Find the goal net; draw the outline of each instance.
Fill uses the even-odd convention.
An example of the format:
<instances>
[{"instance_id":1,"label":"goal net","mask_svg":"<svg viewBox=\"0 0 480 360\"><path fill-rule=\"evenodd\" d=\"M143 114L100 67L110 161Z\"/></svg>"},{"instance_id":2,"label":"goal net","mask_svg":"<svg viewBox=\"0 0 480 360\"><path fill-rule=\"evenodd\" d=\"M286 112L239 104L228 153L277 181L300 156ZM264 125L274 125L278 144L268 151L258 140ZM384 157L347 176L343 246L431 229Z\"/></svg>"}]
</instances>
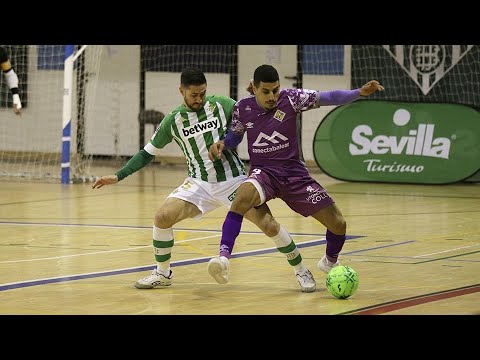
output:
<instances>
[{"instance_id":1,"label":"goal net","mask_svg":"<svg viewBox=\"0 0 480 360\"><path fill-rule=\"evenodd\" d=\"M476 45L352 45L352 87L359 87L368 79L375 79L381 76L382 83L388 84L388 90L381 94L382 100L433 103L453 103L467 105L480 111L480 64L479 60L480 52L480 46Z\"/></svg>"},{"instance_id":2,"label":"goal net","mask_svg":"<svg viewBox=\"0 0 480 360\"><path fill-rule=\"evenodd\" d=\"M111 167L121 166L150 139L162 117L182 103L178 88L181 70L186 66L197 65L206 73L210 94L218 93L237 98L237 45L74 45L71 90L69 82L65 83L65 75L70 67L65 70L65 45L7 45L13 67L19 78L19 91L23 107L22 116L16 116L11 108L12 98L4 78L0 75L0 179L18 179L27 181L64 182L65 170L69 171L68 182L90 182L97 176L113 173ZM156 162L185 163L176 143L172 142L162 149L162 157L157 157Z\"/></svg>"},{"instance_id":3,"label":"goal net","mask_svg":"<svg viewBox=\"0 0 480 360\"><path fill-rule=\"evenodd\" d=\"M70 138L66 139L63 133L65 71L65 45L5 45L12 65L19 78L19 92L23 107L21 117L13 114L11 94L3 76L0 79L0 160L0 180L10 179L31 181L60 182L63 167L68 166L70 172L68 182L84 181L93 176L90 172L92 156L85 151L85 135L88 128L87 124L95 124L94 109L100 62L103 46L97 45L73 45L74 65L71 78L66 82L71 82L71 96L67 105L70 115L68 126L70 127ZM67 150L63 157L69 160L62 165L62 152ZM65 144L69 145L66 149Z\"/></svg>"}]
</instances>

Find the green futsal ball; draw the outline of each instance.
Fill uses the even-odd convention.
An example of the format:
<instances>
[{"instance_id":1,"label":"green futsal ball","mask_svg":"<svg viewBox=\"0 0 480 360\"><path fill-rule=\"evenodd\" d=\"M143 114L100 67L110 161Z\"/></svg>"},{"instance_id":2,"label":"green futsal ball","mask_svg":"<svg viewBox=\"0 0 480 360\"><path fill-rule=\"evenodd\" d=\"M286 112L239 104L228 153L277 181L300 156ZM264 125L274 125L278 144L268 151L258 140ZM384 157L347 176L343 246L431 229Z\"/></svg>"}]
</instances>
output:
<instances>
[{"instance_id":1,"label":"green futsal ball","mask_svg":"<svg viewBox=\"0 0 480 360\"><path fill-rule=\"evenodd\" d=\"M359 284L359 278L357 272L352 268L348 266L343 265L339 265L331 269L327 275L326 280L326 286L329 292L335 297L339 299L346 299L353 295L357 291Z\"/></svg>"}]
</instances>

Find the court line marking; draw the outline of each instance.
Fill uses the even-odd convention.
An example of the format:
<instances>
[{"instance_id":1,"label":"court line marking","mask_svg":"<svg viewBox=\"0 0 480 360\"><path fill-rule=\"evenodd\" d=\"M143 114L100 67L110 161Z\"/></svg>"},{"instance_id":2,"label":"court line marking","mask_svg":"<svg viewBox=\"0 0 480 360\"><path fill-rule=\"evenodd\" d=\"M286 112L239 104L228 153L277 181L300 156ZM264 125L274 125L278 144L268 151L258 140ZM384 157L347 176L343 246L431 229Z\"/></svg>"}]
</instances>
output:
<instances>
[{"instance_id":1,"label":"court line marking","mask_svg":"<svg viewBox=\"0 0 480 360\"><path fill-rule=\"evenodd\" d=\"M63 259L83 256L98 255L118 252L129 251L135 251L139 249L145 248L149 248L153 245L149 245L135 246L135 248L124 248L120 249L91 252L79 254L66 255L50 257L29 259L21 260L12 260L0 261L0 264L15 263L27 262L34 261L40 261L58 259ZM174 229L174 233L181 231L209 232L213 232L217 234L215 235L202 237L198 237L190 239L182 240L175 240L175 244L195 241L218 237L221 233L221 230L202 230L204 231L189 229L182 230L180 229ZM242 230L241 234L249 233L255 235L266 235L262 232L243 232ZM303 234L298 235L293 233L289 233L292 235L297 236L311 236L313 235ZM27 246L23 245L21 246L29 247Z\"/></svg>"},{"instance_id":2,"label":"court line marking","mask_svg":"<svg viewBox=\"0 0 480 360\"><path fill-rule=\"evenodd\" d=\"M473 247L479 246L480 244L475 244L473 245L472 245L461 247L450 249L442 251L432 253L428 254L424 254L415 256L412 257L415 258L425 257L427 256L440 254L454 251L468 248Z\"/></svg>"},{"instance_id":3,"label":"court line marking","mask_svg":"<svg viewBox=\"0 0 480 360\"><path fill-rule=\"evenodd\" d=\"M396 300L381 304L378 304L359 309L337 314L340 315L377 315L422 304L465 295L480 292L480 284L476 284L460 288L453 289ZM135 267L118 270L100 272L60 277L48 278L38 280L12 283L0 285L0 291L54 283L79 280L83 279L115 275L151 270L157 265L149 265L151 266ZM263 254L278 251L274 246L269 248L240 252L231 256L234 258ZM196 264L209 261L210 257L200 257L200 258L171 262L172 267ZM402 245L414 242L416 240L411 240L403 242L347 252L346 251L345 255ZM314 246L327 243L325 239L318 240L318 239L296 244L300 248ZM347 236L347 240L359 238L364 236Z\"/></svg>"},{"instance_id":4,"label":"court line marking","mask_svg":"<svg viewBox=\"0 0 480 360\"><path fill-rule=\"evenodd\" d=\"M152 246L151 244L149 245L136 246L135 248L126 248L111 250L100 251L78 254L66 255L50 257L38 258L29 259L21 260L14 260L0 261L0 264L13 263L17 263L35 261L39 261L59 259L63 259L84 256L96 255L112 253L118 252L129 251L134 251L143 248L151 248ZM203 240L220 236L217 234L215 235L195 238L191 239L175 241L175 244L193 241Z\"/></svg>"},{"instance_id":5,"label":"court line marking","mask_svg":"<svg viewBox=\"0 0 480 360\"><path fill-rule=\"evenodd\" d=\"M94 228L117 229L126 229L137 230L141 229L152 230L152 226L143 226L121 225L88 224L76 224L54 223L23 222L13 221L0 221L0 225L13 225L36 226L63 227L79 227ZM186 228L182 228L174 227L174 232L182 231L203 232L212 232L221 233L221 230L215 229L206 229ZM318 233L300 233L290 232L291 235L300 236L318 236ZM264 235L264 233L260 231L243 231L242 229L241 233L246 234L260 234Z\"/></svg>"},{"instance_id":6,"label":"court line marking","mask_svg":"<svg viewBox=\"0 0 480 360\"><path fill-rule=\"evenodd\" d=\"M2 284L0 286L0 291L4 291L8 290L40 285L93 278L131 273L143 271L152 270L157 266L155 265L149 265L147 266L139 266L128 268L90 273L47 278ZM275 247L270 247L268 248L239 252L233 255L232 258L236 258L276 252L279 250ZM171 267L191 265L208 262L211 258L210 256L185 260L173 261L172 260ZM322 245L326 243L324 236L321 240L317 239L303 242L296 245L300 248ZM403 245L412 241L399 243L372 248L372 250L380 248ZM351 236L347 236L347 240L361 238L364 236ZM359 250L346 253L347 254L365 250Z\"/></svg>"},{"instance_id":7,"label":"court line marking","mask_svg":"<svg viewBox=\"0 0 480 360\"><path fill-rule=\"evenodd\" d=\"M377 315L414 306L437 301L469 294L480 292L480 283L459 288L446 290L428 294L421 295L403 299L396 300L359 309L339 314L340 315Z\"/></svg>"}]
</instances>

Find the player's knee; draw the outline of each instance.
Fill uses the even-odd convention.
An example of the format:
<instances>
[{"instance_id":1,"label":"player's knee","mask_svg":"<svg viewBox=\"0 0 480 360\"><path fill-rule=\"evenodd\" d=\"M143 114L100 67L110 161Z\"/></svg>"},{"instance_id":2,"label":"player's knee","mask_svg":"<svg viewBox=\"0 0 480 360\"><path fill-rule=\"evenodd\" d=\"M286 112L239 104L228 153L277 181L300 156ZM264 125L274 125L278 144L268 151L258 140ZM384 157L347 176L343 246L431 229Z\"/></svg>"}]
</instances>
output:
<instances>
[{"instance_id":1,"label":"player's knee","mask_svg":"<svg viewBox=\"0 0 480 360\"><path fill-rule=\"evenodd\" d=\"M258 193L255 187L250 183L244 183L238 188L233 202L230 209L231 210L240 214L244 214L255 206L258 205L259 199Z\"/></svg>"},{"instance_id":2,"label":"player's knee","mask_svg":"<svg viewBox=\"0 0 480 360\"><path fill-rule=\"evenodd\" d=\"M250 182L245 182L237 189L236 196L237 197L241 198L242 200L246 199L250 199L256 195L257 191L255 186Z\"/></svg>"},{"instance_id":3,"label":"player's knee","mask_svg":"<svg viewBox=\"0 0 480 360\"><path fill-rule=\"evenodd\" d=\"M156 212L154 220L155 226L159 227L164 229L172 227L174 225L174 221L172 217L168 215L168 213L160 209Z\"/></svg>"},{"instance_id":4,"label":"player's knee","mask_svg":"<svg viewBox=\"0 0 480 360\"><path fill-rule=\"evenodd\" d=\"M272 217L270 217L263 225L262 231L269 237L273 237L279 234L280 228L280 224Z\"/></svg>"}]
</instances>

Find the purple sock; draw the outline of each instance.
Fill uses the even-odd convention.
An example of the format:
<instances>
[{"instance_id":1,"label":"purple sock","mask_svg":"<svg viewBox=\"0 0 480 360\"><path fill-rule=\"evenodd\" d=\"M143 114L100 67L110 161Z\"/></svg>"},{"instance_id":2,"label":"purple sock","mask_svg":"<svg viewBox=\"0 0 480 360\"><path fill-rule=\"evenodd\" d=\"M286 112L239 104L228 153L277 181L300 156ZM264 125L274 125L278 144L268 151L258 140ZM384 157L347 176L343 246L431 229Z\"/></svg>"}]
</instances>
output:
<instances>
[{"instance_id":1,"label":"purple sock","mask_svg":"<svg viewBox=\"0 0 480 360\"><path fill-rule=\"evenodd\" d=\"M243 216L235 212L229 211L223 224L222 231L222 235L220 245L220 251L219 255L224 257L230 258L236 239L239 235L243 219Z\"/></svg>"},{"instance_id":2,"label":"purple sock","mask_svg":"<svg viewBox=\"0 0 480 360\"><path fill-rule=\"evenodd\" d=\"M345 242L347 236L343 235L338 235L331 232L327 229L326 234L326 242L327 240L326 253L327 259L331 262L336 262Z\"/></svg>"}]
</instances>

